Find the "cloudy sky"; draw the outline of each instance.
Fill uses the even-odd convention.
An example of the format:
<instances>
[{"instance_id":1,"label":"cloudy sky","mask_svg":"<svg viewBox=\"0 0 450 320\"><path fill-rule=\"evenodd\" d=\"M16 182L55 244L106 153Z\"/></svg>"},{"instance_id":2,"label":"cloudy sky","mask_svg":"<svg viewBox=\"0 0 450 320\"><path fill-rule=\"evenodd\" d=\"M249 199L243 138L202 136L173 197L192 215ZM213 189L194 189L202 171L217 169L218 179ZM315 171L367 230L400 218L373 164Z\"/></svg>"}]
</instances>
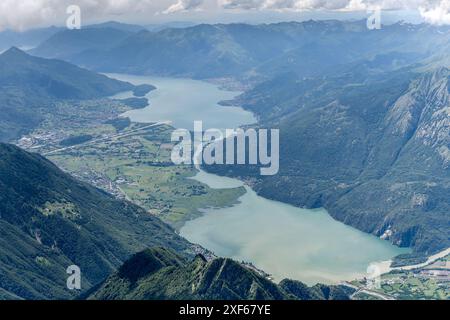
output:
<instances>
[{"instance_id":1,"label":"cloudy sky","mask_svg":"<svg viewBox=\"0 0 450 320\"><path fill-rule=\"evenodd\" d=\"M5 29L25 30L31 28L52 25L64 25L67 18L66 10L71 5L78 5L81 9L83 23L90 23L110 20L114 20L132 23L149 24L173 21L223 22L239 21L248 22L255 22L283 20L303 20L313 18L359 18L367 15L367 11L379 8L383 10L384 14L392 19L408 18L425 21L435 24L450 24L450 0L0 0L0 30Z\"/></svg>"}]
</instances>

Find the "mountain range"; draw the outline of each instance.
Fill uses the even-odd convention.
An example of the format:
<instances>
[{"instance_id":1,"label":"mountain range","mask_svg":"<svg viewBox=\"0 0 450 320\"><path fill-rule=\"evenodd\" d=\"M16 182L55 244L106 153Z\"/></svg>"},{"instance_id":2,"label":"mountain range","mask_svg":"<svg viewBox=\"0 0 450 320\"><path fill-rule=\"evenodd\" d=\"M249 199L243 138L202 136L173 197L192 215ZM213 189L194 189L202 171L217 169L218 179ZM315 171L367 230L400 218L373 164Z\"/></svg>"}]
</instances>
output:
<instances>
[{"instance_id":1,"label":"mountain range","mask_svg":"<svg viewBox=\"0 0 450 320\"><path fill-rule=\"evenodd\" d=\"M248 80L271 77L287 71L293 71L303 78L331 73L346 64L373 59L380 55L379 59L391 58L397 67L418 61L442 49L444 44L448 44L448 27L434 27L426 24L416 25L401 23L385 26L380 30L367 30L366 21L345 22L336 20L322 21L311 21L301 22L286 22L271 24L252 25L244 24L220 24L212 25L204 24L183 28L170 28L157 31L140 30L123 39L117 36L118 29L107 28L83 29L75 32L63 31L55 35L32 51L34 55L46 57L58 57L94 70L106 72L192 77L202 79L211 78L230 77ZM103 43L105 38L111 39L109 43L101 48L97 43ZM82 47L73 45L80 42L84 43Z\"/></svg>"}]
</instances>

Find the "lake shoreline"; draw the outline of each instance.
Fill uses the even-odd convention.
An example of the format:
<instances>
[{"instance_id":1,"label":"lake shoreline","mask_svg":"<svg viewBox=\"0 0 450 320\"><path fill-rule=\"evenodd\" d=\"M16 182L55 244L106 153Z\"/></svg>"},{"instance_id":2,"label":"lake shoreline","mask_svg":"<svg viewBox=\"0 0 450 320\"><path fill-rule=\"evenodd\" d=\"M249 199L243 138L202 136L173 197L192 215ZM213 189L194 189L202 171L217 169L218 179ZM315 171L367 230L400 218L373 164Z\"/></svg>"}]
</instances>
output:
<instances>
[{"instance_id":1,"label":"lake shoreline","mask_svg":"<svg viewBox=\"0 0 450 320\"><path fill-rule=\"evenodd\" d=\"M334 219L323 209L312 210L295 207L289 204L270 200L260 196L245 182L232 178L209 174L198 167L198 174L193 178L205 175L200 181L211 187L215 180L219 190L226 186L234 188L244 186L247 192L239 198L239 203L223 208L205 209L200 217L186 222L179 232L193 243L197 243L218 255L252 263L280 280L286 278L297 279L309 284L322 283L337 283L346 279L352 280L358 275L364 275L369 264L375 261L383 261L398 254L402 251L372 235L361 232ZM215 85L192 80L152 78L138 77L139 84L146 83L157 86L157 90L152 91L147 97L151 107L127 112L122 116L129 116L131 121L141 123L173 120L172 128L188 128L196 120L206 120L205 128L237 128L255 123L257 119L239 107L220 107L219 102L232 99L239 93L219 90ZM213 223L194 232L191 237L184 232L190 228L206 221ZM122 80L129 81L136 78L131 75L116 75ZM212 213L214 218L208 221ZM202 240L197 238L204 235Z\"/></svg>"}]
</instances>

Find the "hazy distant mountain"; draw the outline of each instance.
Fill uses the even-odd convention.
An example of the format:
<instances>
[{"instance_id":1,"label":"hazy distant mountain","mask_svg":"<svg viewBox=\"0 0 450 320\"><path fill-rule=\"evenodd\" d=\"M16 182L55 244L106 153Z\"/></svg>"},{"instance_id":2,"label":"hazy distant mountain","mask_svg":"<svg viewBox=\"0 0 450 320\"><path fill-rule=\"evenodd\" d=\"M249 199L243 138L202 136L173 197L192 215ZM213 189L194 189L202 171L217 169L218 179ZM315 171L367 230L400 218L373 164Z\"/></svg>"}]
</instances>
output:
<instances>
[{"instance_id":1,"label":"hazy distant mountain","mask_svg":"<svg viewBox=\"0 0 450 320\"><path fill-rule=\"evenodd\" d=\"M108 96L120 91L135 88L130 84L115 80L75 66L63 61L57 60L52 60L34 57L14 47L0 55L0 84L2 89L9 89L14 88L22 90L30 90L34 95L58 98L71 99L85 99Z\"/></svg>"},{"instance_id":2,"label":"hazy distant mountain","mask_svg":"<svg viewBox=\"0 0 450 320\"><path fill-rule=\"evenodd\" d=\"M349 300L348 296L341 287L318 285L310 288L298 281L285 280L279 285L275 284L253 271L230 259L218 259L208 262L201 256L197 256L193 261L188 261L171 250L160 248L152 248L137 254L121 266L119 270L102 284L95 288L86 297L93 300L174 300L269 300L295 299L304 300Z\"/></svg>"},{"instance_id":3,"label":"hazy distant mountain","mask_svg":"<svg viewBox=\"0 0 450 320\"><path fill-rule=\"evenodd\" d=\"M88 50L91 46L86 44L84 52L80 52L79 48L65 52L64 58L77 64L101 71L130 73L184 76L197 78L230 77L271 77L289 71L308 77L328 74L343 65L360 60L369 60L378 55L388 55L394 53L407 56L410 63L420 60L422 56L442 49L436 45L448 40L449 27L434 27L427 25L413 25L400 23L384 27L380 30L368 30L365 21L347 22L331 20L323 21L289 22L259 25L237 24L198 25L185 28L169 28L157 32L143 31L131 35L122 41L112 41L112 44L98 50ZM57 49L69 40L62 38L52 42L43 44L33 52L42 56L51 56L52 47Z\"/></svg>"},{"instance_id":4,"label":"hazy distant mountain","mask_svg":"<svg viewBox=\"0 0 450 320\"><path fill-rule=\"evenodd\" d=\"M66 287L66 268L74 264L80 266L82 273L82 288L86 290L106 277L132 254L149 246L166 246L182 252L190 245L183 239L176 235L172 229L144 210L128 202L119 201L110 195L72 178L40 155L27 153L12 145L0 144L0 248L0 297L13 298L41 299L73 297L76 292L70 292Z\"/></svg>"},{"instance_id":5,"label":"hazy distant mountain","mask_svg":"<svg viewBox=\"0 0 450 320\"><path fill-rule=\"evenodd\" d=\"M104 52L91 55L87 54L79 56L73 60L94 69L143 74L183 75L198 78L202 78L243 75L261 64L295 48L302 41L314 37L303 23L287 23L285 24L263 25L256 26L243 24L217 25L208 25L204 24L182 29L167 29L156 33L150 32L142 32L130 37L117 46ZM98 60L102 55L102 62ZM120 59L121 63L117 63Z\"/></svg>"},{"instance_id":6,"label":"hazy distant mountain","mask_svg":"<svg viewBox=\"0 0 450 320\"><path fill-rule=\"evenodd\" d=\"M78 30L73 30L65 29L55 34L30 51L31 54L47 58L56 58L71 61L78 55L83 54L90 54L94 52L107 50L119 44L133 33L125 28L116 28L107 23L106 27L96 26L85 28Z\"/></svg>"},{"instance_id":7,"label":"hazy distant mountain","mask_svg":"<svg viewBox=\"0 0 450 320\"><path fill-rule=\"evenodd\" d=\"M0 111L3 115L0 119L0 141L7 141L17 137L22 133L37 126L46 112L51 112L51 103L58 99L90 99L109 96L118 92L134 89L131 84L117 81L59 60L49 60L31 56L16 48L12 48L0 55Z\"/></svg>"},{"instance_id":8,"label":"hazy distant mountain","mask_svg":"<svg viewBox=\"0 0 450 320\"><path fill-rule=\"evenodd\" d=\"M296 25L286 24L291 28L303 30L290 31L297 35L295 47L265 61L254 70L255 73L264 75L267 79L287 72L294 72L300 77L314 77L326 75L332 75L351 71L355 73L358 68L370 69L371 72L396 69L419 62L438 51L443 51L450 41L450 27L434 27L426 24L416 25L401 23L385 26L379 30L368 30L364 21L351 22L333 21L309 21Z\"/></svg>"},{"instance_id":9,"label":"hazy distant mountain","mask_svg":"<svg viewBox=\"0 0 450 320\"><path fill-rule=\"evenodd\" d=\"M102 23L89 25L85 27L82 28L85 29L94 29L92 28L101 29L114 29L132 33L138 32L146 29L147 28L139 25L132 24L128 24L114 21L109 21Z\"/></svg>"},{"instance_id":10,"label":"hazy distant mountain","mask_svg":"<svg viewBox=\"0 0 450 320\"><path fill-rule=\"evenodd\" d=\"M116 46L112 46L96 52L73 52L68 60L97 70L146 74L181 75L203 78L221 76L239 75L248 71L266 61L296 47L303 37L315 38L308 24L294 23L285 24L263 25L256 26L243 24L217 25L208 25L204 24L186 28L165 29L158 32L143 31L131 36ZM42 44L34 53L46 57L53 47L58 48L66 39L61 39L55 43ZM325 25L313 26L318 29L327 27Z\"/></svg>"},{"instance_id":11,"label":"hazy distant mountain","mask_svg":"<svg viewBox=\"0 0 450 320\"><path fill-rule=\"evenodd\" d=\"M50 37L63 29L58 27L50 27L48 28L43 28L20 32L19 31L5 30L0 33L0 52L8 49L14 46L23 48L24 50L28 50L37 46L44 41Z\"/></svg>"}]
</instances>

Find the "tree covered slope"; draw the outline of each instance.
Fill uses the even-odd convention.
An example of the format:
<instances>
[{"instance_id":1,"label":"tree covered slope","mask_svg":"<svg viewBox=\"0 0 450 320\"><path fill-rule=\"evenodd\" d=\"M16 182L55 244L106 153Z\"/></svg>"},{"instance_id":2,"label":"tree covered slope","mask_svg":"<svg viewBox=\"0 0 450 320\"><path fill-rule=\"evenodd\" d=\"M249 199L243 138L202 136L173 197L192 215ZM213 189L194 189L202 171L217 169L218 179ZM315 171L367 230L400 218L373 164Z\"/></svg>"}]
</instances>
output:
<instances>
[{"instance_id":1,"label":"tree covered slope","mask_svg":"<svg viewBox=\"0 0 450 320\"><path fill-rule=\"evenodd\" d=\"M188 261L174 252L163 248L151 248L137 254L121 266L119 270L102 284L95 288L83 298L94 300L115 300L119 299L138 300L170 299L181 300L271 300L293 299L306 300L319 300L348 299L348 295L340 287L317 285L311 288L297 281L285 280L279 285L275 284L253 271L230 259L219 258L208 262L201 256L197 256L193 261Z\"/></svg>"},{"instance_id":2,"label":"tree covered slope","mask_svg":"<svg viewBox=\"0 0 450 320\"><path fill-rule=\"evenodd\" d=\"M131 90L135 87L128 83L118 81L59 60L50 60L31 56L16 48L12 48L0 55L0 114L0 141L7 142L36 127L42 120L45 114L52 112L53 103L58 100L77 100L92 99L109 96L121 91Z\"/></svg>"},{"instance_id":3,"label":"tree covered slope","mask_svg":"<svg viewBox=\"0 0 450 320\"><path fill-rule=\"evenodd\" d=\"M82 288L86 290L104 279L134 253L147 247L155 245L168 247L183 252L189 248L188 242L176 235L171 228L144 210L130 203L116 200L110 195L77 180L62 171L40 155L27 153L12 145L0 144L0 251L0 292L1 296L14 294L21 298L32 299L71 298L78 293L66 290L66 267L75 264L81 268L82 276Z\"/></svg>"}]
</instances>

